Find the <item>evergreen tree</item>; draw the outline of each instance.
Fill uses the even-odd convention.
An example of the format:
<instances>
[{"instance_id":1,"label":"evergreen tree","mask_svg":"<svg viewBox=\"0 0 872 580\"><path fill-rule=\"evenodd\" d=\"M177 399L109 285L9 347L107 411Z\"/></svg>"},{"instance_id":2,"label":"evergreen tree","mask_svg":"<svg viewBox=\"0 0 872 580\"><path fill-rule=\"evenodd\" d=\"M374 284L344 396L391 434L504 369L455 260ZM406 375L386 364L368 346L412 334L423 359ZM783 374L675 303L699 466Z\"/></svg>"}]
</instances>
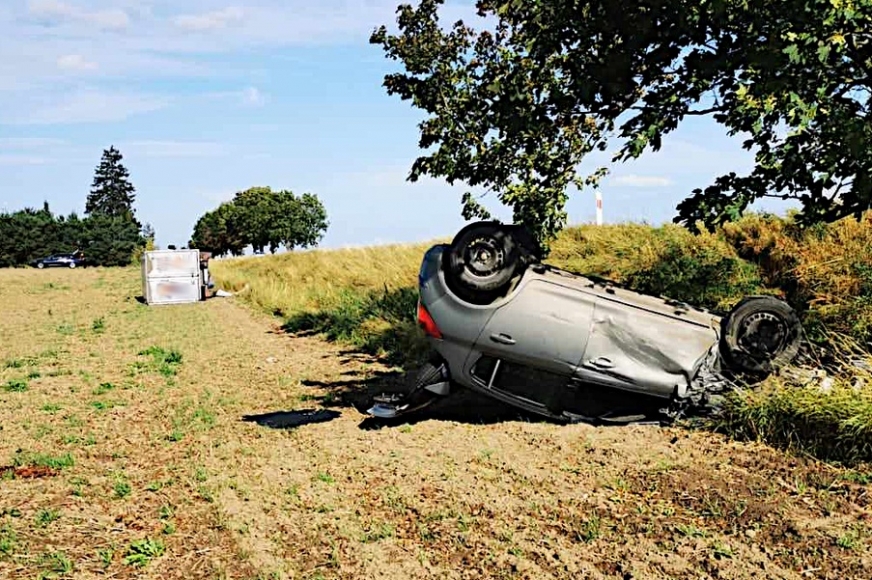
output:
<instances>
[{"instance_id":1,"label":"evergreen tree","mask_svg":"<svg viewBox=\"0 0 872 580\"><path fill-rule=\"evenodd\" d=\"M141 234L144 240L153 244L156 236L155 231L153 227L150 223L145 223L142 228Z\"/></svg>"},{"instance_id":2,"label":"evergreen tree","mask_svg":"<svg viewBox=\"0 0 872 580\"><path fill-rule=\"evenodd\" d=\"M95 214L82 221L83 238L85 242L85 247L81 248L90 264L102 266L127 266L133 261L138 249L146 245L140 229L128 216L111 216L103 214Z\"/></svg>"},{"instance_id":3,"label":"evergreen tree","mask_svg":"<svg viewBox=\"0 0 872 580\"><path fill-rule=\"evenodd\" d=\"M135 188L129 180L129 173L126 167L122 164L123 156L113 145L108 150L104 150L100 164L96 169L91 191L87 198L85 212L90 215L97 214L112 216L128 216L132 218L134 213L133 204L135 197Z\"/></svg>"}]
</instances>

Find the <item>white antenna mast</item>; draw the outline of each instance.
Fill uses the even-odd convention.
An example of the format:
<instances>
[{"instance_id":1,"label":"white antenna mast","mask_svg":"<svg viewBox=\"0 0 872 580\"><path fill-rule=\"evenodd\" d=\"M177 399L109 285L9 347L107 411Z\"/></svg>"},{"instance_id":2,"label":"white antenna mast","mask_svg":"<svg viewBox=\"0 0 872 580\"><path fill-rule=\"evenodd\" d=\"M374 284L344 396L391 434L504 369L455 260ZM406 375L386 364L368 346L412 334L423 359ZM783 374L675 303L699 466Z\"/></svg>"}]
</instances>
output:
<instances>
[{"instance_id":1,"label":"white antenna mast","mask_svg":"<svg viewBox=\"0 0 872 580\"><path fill-rule=\"evenodd\" d=\"M602 192L598 189L595 191L596 201L596 225L600 227L603 223L603 221Z\"/></svg>"}]
</instances>

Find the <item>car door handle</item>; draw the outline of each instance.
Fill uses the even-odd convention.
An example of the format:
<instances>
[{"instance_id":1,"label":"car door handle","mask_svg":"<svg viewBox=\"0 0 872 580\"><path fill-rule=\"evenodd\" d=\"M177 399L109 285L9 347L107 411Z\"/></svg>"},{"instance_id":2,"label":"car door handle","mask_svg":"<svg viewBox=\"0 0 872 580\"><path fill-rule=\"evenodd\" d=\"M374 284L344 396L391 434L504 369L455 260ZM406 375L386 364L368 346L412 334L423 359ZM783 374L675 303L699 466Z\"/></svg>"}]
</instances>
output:
<instances>
[{"instance_id":1,"label":"car door handle","mask_svg":"<svg viewBox=\"0 0 872 580\"><path fill-rule=\"evenodd\" d=\"M612 361L604 357L599 357L591 360L588 363L600 368L611 368L615 365Z\"/></svg>"},{"instance_id":2,"label":"car door handle","mask_svg":"<svg viewBox=\"0 0 872 580\"><path fill-rule=\"evenodd\" d=\"M491 334L490 338L495 342L508 345L513 345L517 342L509 336L505 334L499 333L501 334Z\"/></svg>"}]
</instances>

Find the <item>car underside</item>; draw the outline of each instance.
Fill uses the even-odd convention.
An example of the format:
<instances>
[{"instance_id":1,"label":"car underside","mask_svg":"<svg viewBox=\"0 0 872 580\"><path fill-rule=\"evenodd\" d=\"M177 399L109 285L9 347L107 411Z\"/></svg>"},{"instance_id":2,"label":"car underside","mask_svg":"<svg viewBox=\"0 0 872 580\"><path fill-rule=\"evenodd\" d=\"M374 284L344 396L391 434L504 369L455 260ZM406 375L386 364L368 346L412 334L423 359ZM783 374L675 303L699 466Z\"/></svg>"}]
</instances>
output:
<instances>
[{"instance_id":1,"label":"car underside","mask_svg":"<svg viewBox=\"0 0 872 580\"><path fill-rule=\"evenodd\" d=\"M464 387L512 406L562 422L632 422L650 419L650 414L639 415L638 408L656 409L657 421L671 421L687 415L712 412L723 393L749 380L756 380L791 361L798 354L802 330L796 313L784 302L770 296L746 296L725 317L667 298L638 293L603 279L573 273L541 263L529 234L520 226L478 221L463 228L450 244L437 244L425 252L419 274L418 320L432 348L432 359L420 369L415 383L407 393L377 396L368 412L374 417L389 419L416 412Z\"/></svg>"}]
</instances>

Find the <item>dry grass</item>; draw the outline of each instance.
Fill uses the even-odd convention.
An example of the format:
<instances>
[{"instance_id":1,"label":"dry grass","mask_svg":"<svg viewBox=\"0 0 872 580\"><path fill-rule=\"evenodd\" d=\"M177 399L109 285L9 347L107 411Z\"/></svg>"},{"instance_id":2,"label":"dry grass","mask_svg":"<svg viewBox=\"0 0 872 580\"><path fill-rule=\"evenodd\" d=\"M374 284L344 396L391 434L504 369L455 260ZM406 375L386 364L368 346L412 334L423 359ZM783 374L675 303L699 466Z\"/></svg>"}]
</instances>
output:
<instances>
[{"instance_id":1,"label":"dry grass","mask_svg":"<svg viewBox=\"0 0 872 580\"><path fill-rule=\"evenodd\" d=\"M211 272L225 288L235 292L244 291L246 300L265 311L287 316L308 310L324 310L336 306L348 292L367 292L375 290L394 290L407 287L414 282L423 253L430 244L394 245L336 250L331 251L315 250L259 258L215 260L210 263Z\"/></svg>"},{"instance_id":2,"label":"dry grass","mask_svg":"<svg viewBox=\"0 0 872 580\"><path fill-rule=\"evenodd\" d=\"M415 284L421 256L430 244L398 245L329 251L319 250L259 258L218 260L211 262L210 271L223 287L239 294L248 303L261 310L283 318L288 332L313 331L355 346L368 353L378 355L392 363L412 365L421 357L425 347L414 321L414 311L417 298Z\"/></svg>"},{"instance_id":3,"label":"dry grass","mask_svg":"<svg viewBox=\"0 0 872 580\"><path fill-rule=\"evenodd\" d=\"M0 271L0 383L20 386L0 391L0 578L274 578L497 579L766 577L851 579L872 577L867 486L872 473L840 469L708 433L650 427L615 428L567 427L519 419L508 410L462 398L438 407L422 422L372 431L354 406L368 391L397 383L378 363L315 338L292 338L271 327L270 318L240 307L233 299L173 307L146 307L134 301L140 285L136 270ZM308 409L320 409L325 421L291 427Z\"/></svg>"}]
</instances>

